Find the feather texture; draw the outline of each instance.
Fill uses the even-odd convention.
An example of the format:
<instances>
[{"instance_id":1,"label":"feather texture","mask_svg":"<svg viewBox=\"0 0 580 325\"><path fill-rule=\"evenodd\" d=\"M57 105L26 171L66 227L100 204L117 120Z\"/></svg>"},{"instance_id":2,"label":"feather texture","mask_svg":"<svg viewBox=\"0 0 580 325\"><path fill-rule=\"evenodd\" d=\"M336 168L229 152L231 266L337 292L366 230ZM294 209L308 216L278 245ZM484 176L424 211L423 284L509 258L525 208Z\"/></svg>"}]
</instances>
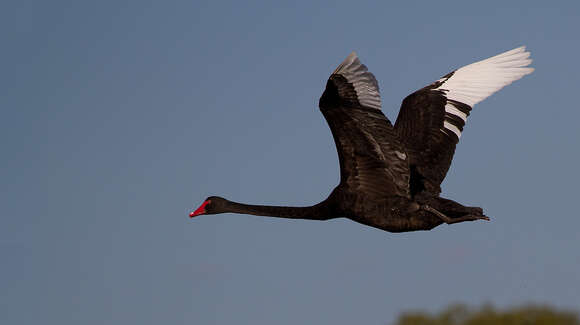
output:
<instances>
[{"instance_id":1,"label":"feather texture","mask_svg":"<svg viewBox=\"0 0 580 325\"><path fill-rule=\"evenodd\" d=\"M522 46L500 54L462 67L448 74L431 84L406 97L403 101L400 112L395 124L395 129L400 139L404 144L410 156L411 170L411 184L419 184L416 189L411 189L412 193L423 191L439 193L441 184L450 166L456 146L460 138L472 107L510 83L534 71L529 65L532 61L529 52Z\"/></svg>"},{"instance_id":2,"label":"feather texture","mask_svg":"<svg viewBox=\"0 0 580 325\"><path fill-rule=\"evenodd\" d=\"M442 83L439 87L434 89L443 91L448 99L458 101L473 107L475 105L507 85L534 71L532 67L527 67L532 61L530 58L530 52L525 51L525 45L481 61L470 64L455 71L449 76L437 81Z\"/></svg>"},{"instance_id":3,"label":"feather texture","mask_svg":"<svg viewBox=\"0 0 580 325\"><path fill-rule=\"evenodd\" d=\"M367 67L360 62L355 52L352 52L335 70L333 74L341 75L350 83L351 83L356 93L358 102L363 106L368 108L381 109L381 99L377 80L372 73L368 72Z\"/></svg>"}]
</instances>

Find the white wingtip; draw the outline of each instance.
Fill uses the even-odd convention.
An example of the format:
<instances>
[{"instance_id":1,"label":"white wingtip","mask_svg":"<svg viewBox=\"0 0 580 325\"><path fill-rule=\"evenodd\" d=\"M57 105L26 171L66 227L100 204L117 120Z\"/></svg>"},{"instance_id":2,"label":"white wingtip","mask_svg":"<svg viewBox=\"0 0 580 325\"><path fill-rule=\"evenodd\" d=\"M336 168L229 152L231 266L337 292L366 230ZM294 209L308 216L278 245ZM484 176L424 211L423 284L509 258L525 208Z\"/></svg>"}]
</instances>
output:
<instances>
[{"instance_id":1,"label":"white wingtip","mask_svg":"<svg viewBox=\"0 0 580 325\"><path fill-rule=\"evenodd\" d=\"M439 79L443 82L437 89L446 91L447 98L461 102L471 106L475 105L499 90L524 76L533 72L535 69L527 66L531 63L530 52L527 52L525 46L516 48L481 61L476 62L458 69L448 79Z\"/></svg>"}]
</instances>

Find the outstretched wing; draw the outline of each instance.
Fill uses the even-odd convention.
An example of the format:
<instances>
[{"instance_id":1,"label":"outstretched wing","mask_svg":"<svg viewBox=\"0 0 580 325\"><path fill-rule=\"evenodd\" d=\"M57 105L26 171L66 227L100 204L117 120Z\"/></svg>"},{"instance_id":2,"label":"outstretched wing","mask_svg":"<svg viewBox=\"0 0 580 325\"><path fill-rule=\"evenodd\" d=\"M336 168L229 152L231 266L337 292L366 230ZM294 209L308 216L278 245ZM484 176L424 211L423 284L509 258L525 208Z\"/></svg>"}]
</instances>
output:
<instances>
[{"instance_id":1,"label":"outstretched wing","mask_svg":"<svg viewBox=\"0 0 580 325\"><path fill-rule=\"evenodd\" d=\"M381 111L381 102L378 85L375 78L359 60L353 51L337 68L329 78L324 92L320 99L319 106L332 132L338 152L341 174L341 186L358 195L363 195L368 198L383 198L389 196L409 196L409 178L408 157L402 145L398 140L391 123Z\"/></svg>"},{"instance_id":2,"label":"outstretched wing","mask_svg":"<svg viewBox=\"0 0 580 325\"><path fill-rule=\"evenodd\" d=\"M446 75L432 84L415 92L404 99L394 129L407 149L410 159L412 195L422 191L428 191L435 194L440 193L440 186L450 166L455 149L468 116L473 106L507 85L532 72L534 68L526 67L533 61L529 58L530 54L523 46L487 59L465 66Z\"/></svg>"}]
</instances>

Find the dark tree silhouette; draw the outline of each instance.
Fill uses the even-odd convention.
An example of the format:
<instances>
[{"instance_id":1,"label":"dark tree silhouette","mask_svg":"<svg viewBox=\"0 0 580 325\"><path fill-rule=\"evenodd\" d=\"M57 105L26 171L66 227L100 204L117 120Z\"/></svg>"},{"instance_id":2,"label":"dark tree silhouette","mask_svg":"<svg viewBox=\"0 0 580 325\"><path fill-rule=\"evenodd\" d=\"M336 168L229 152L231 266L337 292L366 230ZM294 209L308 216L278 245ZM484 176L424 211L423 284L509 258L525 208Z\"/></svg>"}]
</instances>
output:
<instances>
[{"instance_id":1,"label":"dark tree silhouette","mask_svg":"<svg viewBox=\"0 0 580 325\"><path fill-rule=\"evenodd\" d=\"M552 307L541 305L529 305L501 310L496 309L489 304L479 308L471 308L460 304L451 306L437 314L433 314L422 312L405 312L400 315L394 325L580 325L579 317L577 312L556 309Z\"/></svg>"}]
</instances>

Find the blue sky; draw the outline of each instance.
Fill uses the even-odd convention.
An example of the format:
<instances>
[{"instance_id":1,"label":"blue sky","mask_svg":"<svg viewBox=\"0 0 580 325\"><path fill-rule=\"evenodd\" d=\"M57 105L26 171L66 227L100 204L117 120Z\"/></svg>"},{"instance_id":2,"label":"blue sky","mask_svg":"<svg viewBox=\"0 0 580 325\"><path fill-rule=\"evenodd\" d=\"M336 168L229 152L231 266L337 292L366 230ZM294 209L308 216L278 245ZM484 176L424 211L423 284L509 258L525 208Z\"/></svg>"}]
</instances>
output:
<instances>
[{"instance_id":1,"label":"blue sky","mask_svg":"<svg viewBox=\"0 0 580 325\"><path fill-rule=\"evenodd\" d=\"M474 305L487 302L503 307L529 302L546 303L566 308L580 305L580 220L577 205L580 157L578 112L580 4L535 2L421 3L390 5L385 2L275 2L129 1L7 1L0 11L2 50L0 141L2 145L0 251L0 322L7 324L49 323L54 324L386 324L406 309L436 310L456 301ZM441 226L429 232L391 234L346 220L298 221L226 214L189 219L187 213L209 195L220 195L236 201L261 204L304 205L322 201L339 182L338 163L332 136L316 104L330 73L354 49L380 82L385 115L395 121L402 98L460 66L527 44L537 70L474 107L443 187L443 195L464 204L483 207L493 221Z\"/></svg>"}]
</instances>

